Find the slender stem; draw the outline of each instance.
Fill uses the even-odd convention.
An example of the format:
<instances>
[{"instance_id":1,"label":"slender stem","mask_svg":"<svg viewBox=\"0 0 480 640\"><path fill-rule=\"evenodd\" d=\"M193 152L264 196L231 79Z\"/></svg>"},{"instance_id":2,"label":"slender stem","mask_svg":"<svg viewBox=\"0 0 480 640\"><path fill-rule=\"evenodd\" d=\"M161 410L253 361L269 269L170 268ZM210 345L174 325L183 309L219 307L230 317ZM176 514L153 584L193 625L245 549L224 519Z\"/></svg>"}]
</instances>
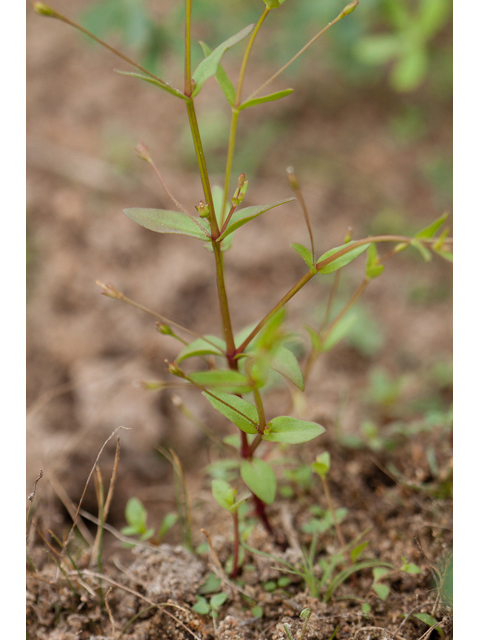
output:
<instances>
[{"instance_id":1,"label":"slender stem","mask_svg":"<svg viewBox=\"0 0 480 640\"><path fill-rule=\"evenodd\" d=\"M315 255L314 238L307 207L305 202L297 179L294 170L292 166L287 168L287 175L290 185L298 200L300 204L304 216L310 239L312 256L313 263L315 263Z\"/></svg>"},{"instance_id":2,"label":"slender stem","mask_svg":"<svg viewBox=\"0 0 480 640\"><path fill-rule=\"evenodd\" d=\"M120 291L110 285L106 285L97 280L96 282L103 290L103 294L107 296L127 303L159 319L164 323L168 325L172 325L194 336L203 340L225 355L227 354L219 347L212 342L207 338L160 314L131 299L127 297Z\"/></svg>"},{"instance_id":3,"label":"slender stem","mask_svg":"<svg viewBox=\"0 0 480 640\"><path fill-rule=\"evenodd\" d=\"M393 235L379 235L355 241L341 249L324 260L317 262L315 266L316 272L310 271L301 278L282 298L271 310L256 326L245 340L236 350L236 354L242 353L248 345L275 314L280 309L299 291L303 288L303 286L323 268L335 260L350 252L357 247L376 242L398 242L410 244L412 240L410 237ZM428 244L435 242L435 239L428 239L422 238L421 241Z\"/></svg>"},{"instance_id":4,"label":"slender stem","mask_svg":"<svg viewBox=\"0 0 480 640\"><path fill-rule=\"evenodd\" d=\"M240 113L238 109L232 106L232 116L229 136L229 140L227 154L227 159L225 171L225 177L223 199L221 216L222 222L225 211L228 198L229 187L234 153L237 128L239 113Z\"/></svg>"},{"instance_id":5,"label":"slender stem","mask_svg":"<svg viewBox=\"0 0 480 640\"><path fill-rule=\"evenodd\" d=\"M305 50L309 47L330 28L342 18L345 16L341 12L337 17L313 37L307 44L282 67L249 96L246 100L250 100L253 98L275 79L287 68L299 57L303 54Z\"/></svg>"},{"instance_id":6,"label":"slender stem","mask_svg":"<svg viewBox=\"0 0 480 640\"><path fill-rule=\"evenodd\" d=\"M218 236L219 230L215 214L213 200L208 172L196 114L193 99L189 98L186 102L188 116L200 174L206 203L209 209L209 214L208 218L210 223L212 236L215 240Z\"/></svg>"},{"instance_id":7,"label":"slender stem","mask_svg":"<svg viewBox=\"0 0 480 640\"><path fill-rule=\"evenodd\" d=\"M239 526L238 511L235 511L232 515L233 519L234 537L234 545L233 558L232 571L230 576L233 580L237 576L238 570L239 546Z\"/></svg>"},{"instance_id":8,"label":"slender stem","mask_svg":"<svg viewBox=\"0 0 480 640\"><path fill-rule=\"evenodd\" d=\"M226 289L225 284L224 271L223 254L219 243L212 242L216 264L217 288L221 312L225 339L227 350L227 357L230 369L238 370L238 364L235 358L235 345Z\"/></svg>"},{"instance_id":9,"label":"slender stem","mask_svg":"<svg viewBox=\"0 0 480 640\"><path fill-rule=\"evenodd\" d=\"M229 186L235 146L238 119L239 115L239 107L241 103L241 97L247 64L254 42L259 30L271 9L266 6L261 16L251 34L243 58L236 90L234 104L232 107L232 118L230 130L225 173L225 179L221 217L222 221L228 197Z\"/></svg>"},{"instance_id":10,"label":"slender stem","mask_svg":"<svg viewBox=\"0 0 480 640\"><path fill-rule=\"evenodd\" d=\"M115 55L134 67L163 84L168 84L129 58L128 57L111 46L80 25L54 10L52 10L51 17L55 18L73 27L83 33L96 42L107 49Z\"/></svg>"},{"instance_id":11,"label":"slender stem","mask_svg":"<svg viewBox=\"0 0 480 640\"><path fill-rule=\"evenodd\" d=\"M184 76L184 92L186 96L190 97L192 93L191 64L191 26L192 4L192 0L186 0L185 17L185 53Z\"/></svg>"},{"instance_id":12,"label":"slender stem","mask_svg":"<svg viewBox=\"0 0 480 640\"><path fill-rule=\"evenodd\" d=\"M236 205L232 205L228 215L223 223L221 228L220 231L220 237L222 236L226 229L236 208Z\"/></svg>"}]
</instances>

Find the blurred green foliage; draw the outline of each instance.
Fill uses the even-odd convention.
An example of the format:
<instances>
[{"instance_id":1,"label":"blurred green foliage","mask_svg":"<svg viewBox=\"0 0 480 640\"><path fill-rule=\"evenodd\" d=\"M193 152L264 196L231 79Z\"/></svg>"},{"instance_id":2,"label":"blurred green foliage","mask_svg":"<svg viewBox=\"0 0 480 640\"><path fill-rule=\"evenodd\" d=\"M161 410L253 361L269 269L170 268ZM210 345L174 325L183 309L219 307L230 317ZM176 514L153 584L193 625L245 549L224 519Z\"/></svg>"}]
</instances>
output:
<instances>
[{"instance_id":1,"label":"blurred green foliage","mask_svg":"<svg viewBox=\"0 0 480 640\"><path fill-rule=\"evenodd\" d=\"M451 44L449 38L442 37L450 22L452 5L451 0L362 0L361 7L355 13L354 19L343 20L326 36L330 46L315 45L310 54L293 64L286 72L287 77L308 77L308 65L314 63L318 73L318 65L341 75L348 82L355 84L368 83L386 75L393 89L399 92L408 92L417 88L432 71L436 83L451 92ZM99 0L83 14L82 23L101 38L115 32L120 34L124 46L137 52L144 66L153 72L158 71L161 56L170 52L183 55L183 3L175 3L160 24L152 18L151 5L145 0ZM269 17L271 31L268 40L262 39L257 43L256 57L273 66L280 66L292 57L305 43L334 18L345 5L343 1L289 0ZM264 5L258 0L244 0L240 2L225 2L221 0L196 0L193 8L195 23L201 25L196 36L213 46L231 36L231 25L241 23L249 24L257 21ZM202 58L200 47L193 47L197 62ZM231 54L238 57L242 53L237 50Z\"/></svg>"}]
</instances>

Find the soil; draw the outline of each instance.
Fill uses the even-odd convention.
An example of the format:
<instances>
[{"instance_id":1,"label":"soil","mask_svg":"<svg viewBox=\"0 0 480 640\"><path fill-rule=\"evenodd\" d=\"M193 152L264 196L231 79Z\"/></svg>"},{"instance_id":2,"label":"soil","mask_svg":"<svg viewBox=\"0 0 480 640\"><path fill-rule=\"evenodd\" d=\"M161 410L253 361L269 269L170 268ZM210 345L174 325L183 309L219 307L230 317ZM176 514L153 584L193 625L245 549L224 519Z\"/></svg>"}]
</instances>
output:
<instances>
[{"instance_id":1,"label":"soil","mask_svg":"<svg viewBox=\"0 0 480 640\"><path fill-rule=\"evenodd\" d=\"M366 556L400 567L404 558L420 567L421 573L398 572L385 581L391 590L385 602L372 590L372 569L361 570L343 583L328 602L312 597L301 578L279 571L277 560L246 552L240 585L232 585L210 552L192 553L183 546L178 524L157 547L143 543L130 550L113 534L105 532L101 579L90 547L76 534L70 548L77 570L64 557L58 570L58 547L49 531L64 540L99 450L113 431L122 425L120 462L108 523L115 533L125 526L125 503L134 495L146 505L150 526L157 526L176 505L172 468L156 447L172 448L182 462L191 503L193 547L205 546L205 528L222 568L232 552L230 518L212 499L204 467L220 457L219 449L178 409L171 390L145 391L143 380L169 380L164 360L176 357L176 342L158 333L152 316L100 295L96 280L112 283L131 298L201 333L221 334L212 258L198 241L148 232L121 214L125 206L171 207L146 164L136 160L132 148L141 139L148 145L170 189L191 209L202 197L191 154L178 146L185 118L171 97L110 72L120 65L106 53L86 45L64 25L29 13L27 18L28 64L28 195L27 481L29 489L42 468L33 504L27 582L27 627L30 640L218 638L228 640L286 639L283 624L289 624L292 638L299 638L304 607L313 610L304 640L452 638L451 607L439 595L435 580L452 548L451 487L451 431L440 421L421 422L427 410L446 413L451 403L451 380L441 374L451 361L451 266L437 258L426 264L409 251L388 261L384 275L370 284L362 300L363 337L343 342L316 362L303 399L295 398L296 415L322 423L328 431L310 445L272 453L272 460L288 455L287 468L310 464L324 449L331 453L330 487L335 507L348 509L341 530L348 543L365 531ZM290 196L284 168L293 163L300 179L321 252L341 243L350 225L356 238L370 233L422 228L451 205L449 192L431 185L426 168L436 159L451 157L451 103L422 89L409 98L392 93L385 84L352 89L323 71L316 89L298 83L298 98L283 109L268 107L278 131L259 158L247 158L245 171L258 164L249 188L250 205ZM235 332L263 316L305 272L301 259L289 248L291 241L308 243L300 211L293 204L266 214L241 230L226 258L228 287ZM283 474L279 463L279 485L284 489L269 513L274 530L287 542L284 550L256 523L248 539L248 546L297 565L313 536L303 530L312 517L312 507L328 508L320 481L302 485ZM311 284L288 304L288 328L319 323L332 279ZM211 573L217 574L227 599L216 620L191 610L202 587ZM423 134L406 141L398 138L391 123L413 105L428 115ZM186 408L222 438L229 430L196 393L177 392ZM339 294L345 300L362 278L362 265L355 263L342 279ZM318 558L329 558L339 548L333 527L318 537ZM98 463L106 484L112 473L116 441L111 439ZM391 399L375 393L374 376L400 383ZM92 479L82 500L83 512L96 515L98 508ZM285 389L273 391L266 412L290 404ZM442 624L430 633L416 613L429 613ZM218 94L200 100L200 116L217 105ZM94 539L96 526L82 516L83 537ZM251 68L252 87L262 82L269 70ZM241 135L256 126L258 116L246 116ZM67 11L73 15L89 3L71 0ZM379 432L368 439L365 421L374 422ZM181 73L169 59L164 63L171 77ZM262 607L262 617L251 614L254 605ZM277 585L282 576L292 580L284 586ZM212 163L222 157L212 149ZM100 588L107 604L101 605Z\"/></svg>"}]
</instances>

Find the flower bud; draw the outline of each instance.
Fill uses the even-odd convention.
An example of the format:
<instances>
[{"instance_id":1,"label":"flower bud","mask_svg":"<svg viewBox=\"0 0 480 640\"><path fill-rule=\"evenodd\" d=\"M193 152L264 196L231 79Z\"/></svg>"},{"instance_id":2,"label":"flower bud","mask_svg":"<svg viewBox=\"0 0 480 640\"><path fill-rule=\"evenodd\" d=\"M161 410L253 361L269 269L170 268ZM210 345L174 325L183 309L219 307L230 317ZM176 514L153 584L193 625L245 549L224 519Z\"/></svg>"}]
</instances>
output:
<instances>
[{"instance_id":1,"label":"flower bud","mask_svg":"<svg viewBox=\"0 0 480 640\"><path fill-rule=\"evenodd\" d=\"M210 210L208 205L205 205L201 200L200 204L195 206L196 209L200 216L200 217L205 218L209 216Z\"/></svg>"},{"instance_id":2,"label":"flower bud","mask_svg":"<svg viewBox=\"0 0 480 640\"><path fill-rule=\"evenodd\" d=\"M295 191L299 189L299 185L295 174L293 166L289 166L286 170L287 174L287 177L291 187Z\"/></svg>"},{"instance_id":3,"label":"flower bud","mask_svg":"<svg viewBox=\"0 0 480 640\"><path fill-rule=\"evenodd\" d=\"M167 335L171 335L171 336L175 335L171 328L166 324L157 321L156 325L157 331L162 334Z\"/></svg>"},{"instance_id":4,"label":"flower bud","mask_svg":"<svg viewBox=\"0 0 480 640\"><path fill-rule=\"evenodd\" d=\"M168 369L171 374L181 378L184 378L185 376L184 372L180 369L176 363L170 363L166 361L168 365Z\"/></svg>"},{"instance_id":5,"label":"flower bud","mask_svg":"<svg viewBox=\"0 0 480 640\"><path fill-rule=\"evenodd\" d=\"M35 2L33 6L34 10L39 14L41 15L53 17L55 16L55 12L52 8L41 2Z\"/></svg>"},{"instance_id":6,"label":"flower bud","mask_svg":"<svg viewBox=\"0 0 480 640\"><path fill-rule=\"evenodd\" d=\"M151 156L149 151L145 144L141 141L135 148L138 157L142 160L149 162L151 161Z\"/></svg>"},{"instance_id":7,"label":"flower bud","mask_svg":"<svg viewBox=\"0 0 480 640\"><path fill-rule=\"evenodd\" d=\"M358 5L360 0L354 0L346 6L341 12L339 15L339 19L340 19L351 13Z\"/></svg>"},{"instance_id":8,"label":"flower bud","mask_svg":"<svg viewBox=\"0 0 480 640\"><path fill-rule=\"evenodd\" d=\"M114 299L120 299L124 298L124 294L123 294L117 289L112 285L103 283L97 280L96 284L102 288L101 294Z\"/></svg>"}]
</instances>

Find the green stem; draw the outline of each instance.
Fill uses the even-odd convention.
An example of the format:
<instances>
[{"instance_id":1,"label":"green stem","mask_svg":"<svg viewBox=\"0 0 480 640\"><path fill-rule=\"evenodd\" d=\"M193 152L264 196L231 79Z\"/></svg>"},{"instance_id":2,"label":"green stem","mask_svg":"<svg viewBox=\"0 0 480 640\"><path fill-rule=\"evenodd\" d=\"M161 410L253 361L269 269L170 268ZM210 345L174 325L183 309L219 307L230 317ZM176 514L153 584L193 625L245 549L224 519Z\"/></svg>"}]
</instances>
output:
<instances>
[{"instance_id":1,"label":"green stem","mask_svg":"<svg viewBox=\"0 0 480 640\"><path fill-rule=\"evenodd\" d=\"M185 11L185 51L184 74L184 92L187 97L190 97L192 93L191 64L191 24L192 4L192 0L186 0Z\"/></svg>"},{"instance_id":2,"label":"green stem","mask_svg":"<svg viewBox=\"0 0 480 640\"><path fill-rule=\"evenodd\" d=\"M239 107L241 103L241 97L247 64L254 42L259 30L271 9L266 6L263 12L250 36L243 58L236 90L234 104L232 107L232 118L229 137L229 142L227 154L223 200L221 217L222 221L228 197L229 186L234 153L239 111Z\"/></svg>"},{"instance_id":3,"label":"green stem","mask_svg":"<svg viewBox=\"0 0 480 640\"><path fill-rule=\"evenodd\" d=\"M324 488L329 509L332 515L337 535L341 547L343 550L345 546L345 541L341 532L340 528L339 523L336 516L334 506L331 497L327 480L325 476L321 476L322 483Z\"/></svg>"},{"instance_id":4,"label":"green stem","mask_svg":"<svg viewBox=\"0 0 480 640\"><path fill-rule=\"evenodd\" d=\"M214 208L213 200L208 172L195 110L193 99L189 98L186 102L188 115L204 193L205 200L209 210L209 219L212 235L212 239L215 240L219 237L219 230ZM236 369L238 365L234 360L235 348L227 295L225 285L223 257L220 245L212 240L212 246L215 258L217 287L227 352L227 356L230 368Z\"/></svg>"},{"instance_id":5,"label":"green stem","mask_svg":"<svg viewBox=\"0 0 480 640\"><path fill-rule=\"evenodd\" d=\"M230 576L232 579L236 578L238 571L239 546L239 527L238 510L231 514L233 518L234 538L234 547L233 558L232 571Z\"/></svg>"}]
</instances>

